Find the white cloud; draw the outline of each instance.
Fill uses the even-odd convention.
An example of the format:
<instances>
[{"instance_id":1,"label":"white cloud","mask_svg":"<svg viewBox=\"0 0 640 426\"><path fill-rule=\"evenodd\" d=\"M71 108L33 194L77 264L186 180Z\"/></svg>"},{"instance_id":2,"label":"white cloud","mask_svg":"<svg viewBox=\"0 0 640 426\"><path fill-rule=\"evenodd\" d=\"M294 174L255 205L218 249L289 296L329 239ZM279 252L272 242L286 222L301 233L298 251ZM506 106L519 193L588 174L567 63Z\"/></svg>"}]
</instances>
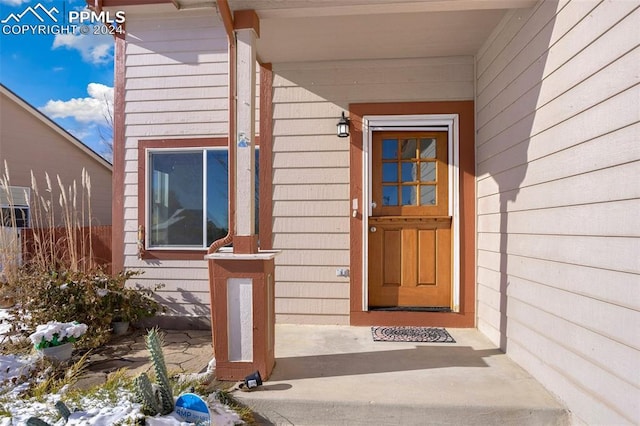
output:
<instances>
[{"instance_id":1,"label":"white cloud","mask_svg":"<svg viewBox=\"0 0 640 426\"><path fill-rule=\"evenodd\" d=\"M59 34L55 36L52 48L54 49L62 47L79 51L84 61L94 64L102 64L107 63L113 60L113 37L109 35L77 34Z\"/></svg>"},{"instance_id":2,"label":"white cloud","mask_svg":"<svg viewBox=\"0 0 640 426\"><path fill-rule=\"evenodd\" d=\"M112 116L113 100L113 88L99 83L90 83L87 87L88 97L82 98L73 98L67 101L59 100L50 100L39 110L52 118L73 118L77 121L83 123L94 123L100 125L105 125L105 117Z\"/></svg>"},{"instance_id":3,"label":"white cloud","mask_svg":"<svg viewBox=\"0 0 640 426\"><path fill-rule=\"evenodd\" d=\"M94 135L95 131L95 125L89 125L79 129L71 128L65 129L79 140L84 140Z\"/></svg>"},{"instance_id":4,"label":"white cloud","mask_svg":"<svg viewBox=\"0 0 640 426\"><path fill-rule=\"evenodd\" d=\"M12 6L19 6L23 4L28 2L30 0L0 0L0 4L4 4Z\"/></svg>"}]
</instances>

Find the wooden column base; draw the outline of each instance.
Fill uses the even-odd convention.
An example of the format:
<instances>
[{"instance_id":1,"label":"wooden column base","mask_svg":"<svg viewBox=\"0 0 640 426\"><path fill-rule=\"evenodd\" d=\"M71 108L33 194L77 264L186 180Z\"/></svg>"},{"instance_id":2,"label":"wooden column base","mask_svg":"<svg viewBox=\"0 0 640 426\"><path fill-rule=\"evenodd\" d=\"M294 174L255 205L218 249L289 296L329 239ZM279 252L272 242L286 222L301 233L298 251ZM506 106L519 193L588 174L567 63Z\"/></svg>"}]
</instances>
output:
<instances>
[{"instance_id":1,"label":"wooden column base","mask_svg":"<svg viewBox=\"0 0 640 426\"><path fill-rule=\"evenodd\" d=\"M211 302L212 330L216 363L216 377L220 380L241 380L258 369L263 380L268 380L275 364L274 351L275 316L274 271L274 263L273 256L266 258L247 259L246 255L235 259L231 257L209 259L209 270ZM252 280L253 350L253 361L229 361L229 348L227 296L227 283L230 278L247 278Z\"/></svg>"}]
</instances>

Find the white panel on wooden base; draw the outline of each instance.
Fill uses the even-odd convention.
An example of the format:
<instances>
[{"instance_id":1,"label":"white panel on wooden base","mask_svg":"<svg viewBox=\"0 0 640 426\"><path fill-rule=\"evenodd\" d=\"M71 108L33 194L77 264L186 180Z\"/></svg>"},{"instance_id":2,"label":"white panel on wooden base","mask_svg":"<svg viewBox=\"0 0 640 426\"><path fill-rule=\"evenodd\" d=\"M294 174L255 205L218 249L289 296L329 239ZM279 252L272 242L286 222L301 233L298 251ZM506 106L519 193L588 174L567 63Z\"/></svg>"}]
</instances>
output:
<instances>
[{"instance_id":1,"label":"white panel on wooden base","mask_svg":"<svg viewBox=\"0 0 640 426\"><path fill-rule=\"evenodd\" d=\"M227 281L227 308L229 361L253 361L253 323L252 300L253 302L252 287L253 283L251 278L229 278Z\"/></svg>"}]
</instances>

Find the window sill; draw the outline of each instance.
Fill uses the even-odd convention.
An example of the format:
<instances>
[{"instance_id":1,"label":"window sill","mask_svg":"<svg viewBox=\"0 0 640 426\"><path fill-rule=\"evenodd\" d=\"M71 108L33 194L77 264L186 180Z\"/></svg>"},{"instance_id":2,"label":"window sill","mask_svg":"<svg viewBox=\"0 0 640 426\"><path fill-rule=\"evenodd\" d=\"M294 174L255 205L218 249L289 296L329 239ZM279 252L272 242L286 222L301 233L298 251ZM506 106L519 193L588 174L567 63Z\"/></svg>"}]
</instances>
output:
<instances>
[{"instance_id":1,"label":"window sill","mask_svg":"<svg viewBox=\"0 0 640 426\"><path fill-rule=\"evenodd\" d=\"M205 256L207 255L208 249L191 249L151 248L146 250L145 250L141 257L144 260L205 260ZM223 247L219 249L218 253L233 253L233 247Z\"/></svg>"},{"instance_id":2,"label":"window sill","mask_svg":"<svg viewBox=\"0 0 640 426\"><path fill-rule=\"evenodd\" d=\"M183 250L161 249L162 250L154 249L144 250L141 256L141 259L146 260L204 260L204 257L207 253L207 249Z\"/></svg>"}]
</instances>

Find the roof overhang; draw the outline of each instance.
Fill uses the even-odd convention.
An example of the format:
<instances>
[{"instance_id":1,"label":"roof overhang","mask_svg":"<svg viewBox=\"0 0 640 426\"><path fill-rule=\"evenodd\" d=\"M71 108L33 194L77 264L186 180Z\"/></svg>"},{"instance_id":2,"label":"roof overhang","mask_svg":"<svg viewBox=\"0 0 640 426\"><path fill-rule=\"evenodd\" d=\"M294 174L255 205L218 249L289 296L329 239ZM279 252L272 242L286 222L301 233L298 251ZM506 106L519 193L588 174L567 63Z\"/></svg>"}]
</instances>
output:
<instances>
[{"instance_id":1,"label":"roof overhang","mask_svg":"<svg viewBox=\"0 0 640 426\"><path fill-rule=\"evenodd\" d=\"M370 0L228 0L232 11L254 8L260 19L261 34L256 46L261 62L299 62L335 60L405 58L416 58L465 55L475 55L508 10L533 7L537 0L432 0L410 1Z\"/></svg>"},{"instance_id":2,"label":"roof overhang","mask_svg":"<svg viewBox=\"0 0 640 426\"><path fill-rule=\"evenodd\" d=\"M538 0L433 0L411 1L371 0L89 0L89 4L97 7L120 8L139 11L168 11L216 8L221 3L229 6L231 13L241 10L255 10L260 20L260 37L257 43L258 59L264 63L300 62L336 60L420 58L446 56L475 55L508 10L533 7ZM156 5L153 9L143 6Z\"/></svg>"}]
</instances>

